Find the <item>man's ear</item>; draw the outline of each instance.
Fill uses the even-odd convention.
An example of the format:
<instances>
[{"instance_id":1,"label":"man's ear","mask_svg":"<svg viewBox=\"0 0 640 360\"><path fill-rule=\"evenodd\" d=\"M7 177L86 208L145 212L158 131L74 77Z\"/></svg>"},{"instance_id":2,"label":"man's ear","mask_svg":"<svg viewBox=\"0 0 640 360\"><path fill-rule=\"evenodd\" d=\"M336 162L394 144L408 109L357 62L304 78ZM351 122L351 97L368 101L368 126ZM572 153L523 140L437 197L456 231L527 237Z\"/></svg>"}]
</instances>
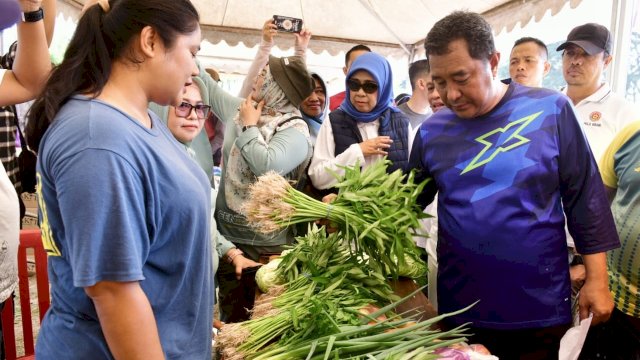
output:
<instances>
[{"instance_id":1,"label":"man's ear","mask_svg":"<svg viewBox=\"0 0 640 360\"><path fill-rule=\"evenodd\" d=\"M347 67L346 66L342 68L343 70L344 75L346 76L348 72Z\"/></svg>"},{"instance_id":2,"label":"man's ear","mask_svg":"<svg viewBox=\"0 0 640 360\"><path fill-rule=\"evenodd\" d=\"M611 62L613 58L613 56L609 54L610 55L607 55L603 54L604 58L603 57L604 66L605 70Z\"/></svg>"},{"instance_id":3,"label":"man's ear","mask_svg":"<svg viewBox=\"0 0 640 360\"><path fill-rule=\"evenodd\" d=\"M416 88L417 88L421 90L426 90L426 80L423 78L418 78L415 84Z\"/></svg>"},{"instance_id":4,"label":"man's ear","mask_svg":"<svg viewBox=\"0 0 640 360\"><path fill-rule=\"evenodd\" d=\"M495 79L497 76L499 60L500 60L500 52L497 51L492 54L491 55L489 59L490 68L491 68L492 77Z\"/></svg>"},{"instance_id":5,"label":"man's ear","mask_svg":"<svg viewBox=\"0 0 640 360\"><path fill-rule=\"evenodd\" d=\"M150 26L146 26L141 30L140 35L138 40L141 52L145 57L152 57L157 54L157 52L159 49L159 41L161 41L155 29Z\"/></svg>"},{"instance_id":6,"label":"man's ear","mask_svg":"<svg viewBox=\"0 0 640 360\"><path fill-rule=\"evenodd\" d=\"M550 72L551 68L551 64L547 61L545 61L544 66L543 77L547 75Z\"/></svg>"}]
</instances>

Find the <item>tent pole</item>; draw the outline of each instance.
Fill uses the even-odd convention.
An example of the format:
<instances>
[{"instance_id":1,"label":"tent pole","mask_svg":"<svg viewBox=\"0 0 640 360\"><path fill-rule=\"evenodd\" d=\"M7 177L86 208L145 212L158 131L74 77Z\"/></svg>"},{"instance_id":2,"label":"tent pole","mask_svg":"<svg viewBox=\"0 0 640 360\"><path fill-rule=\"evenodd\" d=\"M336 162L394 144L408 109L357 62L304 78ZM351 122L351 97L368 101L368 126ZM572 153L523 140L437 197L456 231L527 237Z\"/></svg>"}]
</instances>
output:
<instances>
[{"instance_id":1,"label":"tent pole","mask_svg":"<svg viewBox=\"0 0 640 360\"><path fill-rule=\"evenodd\" d=\"M614 0L612 6L612 15L610 27L614 42L612 52L613 58L606 75L606 79L614 92L624 96L626 92L627 75L629 60L628 62L630 47L627 45L631 43L631 25L633 5L629 0Z\"/></svg>"}]
</instances>

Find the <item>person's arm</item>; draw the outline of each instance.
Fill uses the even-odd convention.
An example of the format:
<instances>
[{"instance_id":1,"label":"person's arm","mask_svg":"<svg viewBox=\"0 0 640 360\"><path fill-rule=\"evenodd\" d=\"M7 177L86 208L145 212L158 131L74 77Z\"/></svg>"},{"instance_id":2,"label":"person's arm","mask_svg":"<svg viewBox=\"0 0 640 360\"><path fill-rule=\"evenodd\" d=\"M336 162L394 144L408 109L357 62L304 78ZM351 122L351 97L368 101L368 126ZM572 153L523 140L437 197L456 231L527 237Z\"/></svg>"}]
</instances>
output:
<instances>
[{"instance_id":1,"label":"person's arm","mask_svg":"<svg viewBox=\"0 0 640 360\"><path fill-rule=\"evenodd\" d=\"M331 171L342 175L345 171L337 166L352 166L359 162L361 166L365 164L365 159L360 144L353 144L342 153L336 156L335 153L335 142L330 121L324 121L320 128L314 148L314 152L308 172L309 177L316 188L321 190L331 188L337 181Z\"/></svg>"},{"instance_id":2,"label":"person's arm","mask_svg":"<svg viewBox=\"0 0 640 360\"><path fill-rule=\"evenodd\" d=\"M255 108L250 99L246 99L240 106L240 120L242 125L248 127L246 130L239 134L236 140L236 144L240 150L243 157L255 175L259 176L267 172L272 170L281 174L285 174L290 172L300 165L307 157L309 151L311 151L309 142L306 136L300 131L291 127L275 133L268 144L259 140L262 136L256 125L257 124L264 105L264 99Z\"/></svg>"},{"instance_id":3,"label":"person's arm","mask_svg":"<svg viewBox=\"0 0 640 360\"><path fill-rule=\"evenodd\" d=\"M580 291L579 302L579 313L580 319L584 319L588 317L589 313L593 313L593 317L592 324L597 324L608 320L614 307L613 299L609 288L606 253L604 252L594 254L582 255L584 263L586 274L585 282Z\"/></svg>"},{"instance_id":4,"label":"person's arm","mask_svg":"<svg viewBox=\"0 0 640 360\"><path fill-rule=\"evenodd\" d=\"M261 264L245 257L239 249L234 244L229 241L218 231L213 214L215 210L215 196L216 192L212 190L212 204L211 211L212 209L211 224L211 239L216 249L216 253L221 261L230 261L234 265L237 279L240 280L243 269L251 267L260 266Z\"/></svg>"},{"instance_id":5,"label":"person's arm","mask_svg":"<svg viewBox=\"0 0 640 360\"><path fill-rule=\"evenodd\" d=\"M94 303L100 323L101 328L111 352L116 359L164 359L164 354L162 349L155 319L151 306L144 292L138 282L119 282L101 281L92 286L85 287L85 291Z\"/></svg>"},{"instance_id":6,"label":"person's arm","mask_svg":"<svg viewBox=\"0 0 640 360\"><path fill-rule=\"evenodd\" d=\"M44 25L47 42L48 46L50 46L54 35L55 25L55 20L57 13L57 0L42 0L42 7L44 11Z\"/></svg>"},{"instance_id":7,"label":"person's arm","mask_svg":"<svg viewBox=\"0 0 640 360\"><path fill-rule=\"evenodd\" d=\"M577 251L582 255L585 267L585 282L582 288L579 303L580 318L584 319L592 311L594 315L593 325L607 320L613 309L613 299L608 287L605 252L620 246L619 238L599 171L572 107L567 103L559 114L557 124L559 152L558 161L561 194L569 231L574 239Z\"/></svg>"},{"instance_id":8,"label":"person's arm","mask_svg":"<svg viewBox=\"0 0 640 360\"><path fill-rule=\"evenodd\" d=\"M250 96L255 78L265 66L268 62L270 52L274 44L273 36L277 33L276 26L273 22L273 18L271 18L265 22L262 29L262 40L260 44L256 55L248 70L248 72L244 79L241 90L238 95L239 97L246 98Z\"/></svg>"},{"instance_id":9,"label":"person's arm","mask_svg":"<svg viewBox=\"0 0 640 360\"><path fill-rule=\"evenodd\" d=\"M240 280L242 275L242 271L247 268L263 265L250 259L245 257L242 252L234 246L224 253L225 255L220 259L223 261L231 262L235 269L236 279Z\"/></svg>"},{"instance_id":10,"label":"person's arm","mask_svg":"<svg viewBox=\"0 0 640 360\"><path fill-rule=\"evenodd\" d=\"M209 102L215 115L225 124L232 123L234 118L243 99L232 95L223 90L216 81L211 78L199 61L196 62L200 71L199 77L203 80L208 91L207 95L202 94L209 97Z\"/></svg>"},{"instance_id":11,"label":"person's arm","mask_svg":"<svg viewBox=\"0 0 640 360\"><path fill-rule=\"evenodd\" d=\"M306 64L306 51L312 35L309 30L305 28L299 33L294 33L295 38L294 51L294 55L302 57Z\"/></svg>"},{"instance_id":12,"label":"person's arm","mask_svg":"<svg viewBox=\"0 0 640 360\"><path fill-rule=\"evenodd\" d=\"M0 106L10 105L25 102L34 98L41 90L45 83L51 69L47 41L45 34L44 22L42 20L34 22L19 22L17 29L18 46L16 52L15 60L11 71L6 72L0 84ZM37 11L41 6L41 0L21 0L20 4L23 12L30 12Z\"/></svg>"},{"instance_id":13,"label":"person's arm","mask_svg":"<svg viewBox=\"0 0 640 360\"><path fill-rule=\"evenodd\" d=\"M429 180L418 197L417 202L423 209L433 202L438 190L437 185L426 165L424 160L425 154L424 143L424 139L418 130L415 136L412 146L412 149L409 156L409 161L406 172L415 171L414 183L419 184L425 181Z\"/></svg>"}]
</instances>

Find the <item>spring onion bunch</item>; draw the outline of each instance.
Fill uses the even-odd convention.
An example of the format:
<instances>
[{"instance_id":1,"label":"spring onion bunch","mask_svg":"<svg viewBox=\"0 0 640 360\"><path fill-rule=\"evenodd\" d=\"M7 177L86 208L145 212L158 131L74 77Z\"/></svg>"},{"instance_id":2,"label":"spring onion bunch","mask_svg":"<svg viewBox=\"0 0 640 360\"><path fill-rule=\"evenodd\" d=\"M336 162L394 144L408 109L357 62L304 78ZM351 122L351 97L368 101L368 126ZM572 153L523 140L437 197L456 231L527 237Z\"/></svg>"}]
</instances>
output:
<instances>
[{"instance_id":1,"label":"spring onion bunch","mask_svg":"<svg viewBox=\"0 0 640 360\"><path fill-rule=\"evenodd\" d=\"M451 313L438 316L425 321L416 323L408 319L392 318L386 318L380 321L357 325L345 325L336 327L336 331L330 334L314 338L302 339L278 346L269 346L256 353L246 356L247 360L257 360L334 359L380 359L413 360L436 359L440 357L433 352L440 348L466 341L465 325L444 332L432 328L437 322L449 316L456 315L469 309L472 305L464 309ZM377 316L384 313L416 293L412 293L399 301L379 310L370 316Z\"/></svg>"},{"instance_id":2,"label":"spring onion bunch","mask_svg":"<svg viewBox=\"0 0 640 360\"><path fill-rule=\"evenodd\" d=\"M363 316L361 310L371 304L385 305L398 299L384 277L360 259L351 256L347 244L335 233L328 236L323 228L317 228L314 224L305 237L298 238L298 243L282 257L278 259L277 278L284 279L284 284L271 287L266 294L257 299L253 309L251 320L236 324L226 325L216 342L228 359L241 359L255 353L270 344L284 345L297 341L324 336L339 331L339 327L346 324L359 325Z\"/></svg>"},{"instance_id":3,"label":"spring onion bunch","mask_svg":"<svg viewBox=\"0 0 640 360\"><path fill-rule=\"evenodd\" d=\"M336 199L329 204L316 200L292 187L284 178L272 171L262 176L250 187L250 200L244 205L243 212L249 221L255 228L264 233L271 233L290 225L326 218L341 231L343 237L351 243L350 249L358 257L363 258L368 257L371 266L383 272L389 271L392 277L398 277L398 267L406 265L405 257L406 253L418 261L418 250L413 239L414 236L427 236L416 230L420 228L419 219L428 217L416 203L417 197L427 183L415 184L413 171L405 176L399 169L389 175L386 170L390 162L386 160L377 162L362 171L358 164L353 167L344 167L344 176L338 176L338 183L334 186L339 190Z\"/></svg>"}]
</instances>

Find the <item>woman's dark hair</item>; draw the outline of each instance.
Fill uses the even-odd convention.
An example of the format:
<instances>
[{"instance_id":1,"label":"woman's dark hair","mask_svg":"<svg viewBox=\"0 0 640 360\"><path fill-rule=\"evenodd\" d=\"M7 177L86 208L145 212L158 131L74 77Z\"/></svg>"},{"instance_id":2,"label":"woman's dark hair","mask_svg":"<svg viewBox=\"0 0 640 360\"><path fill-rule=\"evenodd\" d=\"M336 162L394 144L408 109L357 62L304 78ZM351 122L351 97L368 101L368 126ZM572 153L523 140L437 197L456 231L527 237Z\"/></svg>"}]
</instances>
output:
<instances>
[{"instance_id":1,"label":"woman's dark hair","mask_svg":"<svg viewBox=\"0 0 640 360\"><path fill-rule=\"evenodd\" d=\"M456 40L462 39L466 41L468 48L469 55L474 59L479 60L488 60L496 50L491 27L487 21L480 15L476 13L463 11L455 11L437 22L429 32L425 41L425 49L427 56L432 55L444 55L449 53L449 44Z\"/></svg>"},{"instance_id":2,"label":"woman's dark hair","mask_svg":"<svg viewBox=\"0 0 640 360\"><path fill-rule=\"evenodd\" d=\"M177 36L195 31L199 25L199 14L189 0L109 0L110 9L106 12L97 4L88 8L80 19L78 25L65 53L63 61L54 68L43 91L35 101L28 115L27 132L27 141L30 148L37 151L41 139L61 107L66 103L70 96L79 93L88 93L98 97L109 78L113 61L123 57L134 63L140 63L144 60L137 58L130 44L146 25L153 27L168 49L173 46Z\"/></svg>"}]
</instances>

